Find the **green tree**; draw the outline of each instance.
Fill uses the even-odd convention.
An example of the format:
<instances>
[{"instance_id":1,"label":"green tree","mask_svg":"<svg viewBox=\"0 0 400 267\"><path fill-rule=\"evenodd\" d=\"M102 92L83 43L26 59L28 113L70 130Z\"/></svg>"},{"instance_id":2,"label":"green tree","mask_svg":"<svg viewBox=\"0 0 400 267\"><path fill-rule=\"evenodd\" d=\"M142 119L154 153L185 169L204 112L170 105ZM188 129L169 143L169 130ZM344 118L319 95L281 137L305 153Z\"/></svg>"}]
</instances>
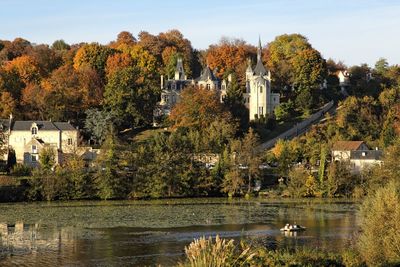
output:
<instances>
[{"instance_id":1,"label":"green tree","mask_svg":"<svg viewBox=\"0 0 400 267\"><path fill-rule=\"evenodd\" d=\"M104 110L91 109L86 110L85 130L90 134L92 139L101 145L106 138L113 129L113 117L111 113Z\"/></svg>"},{"instance_id":2,"label":"green tree","mask_svg":"<svg viewBox=\"0 0 400 267\"><path fill-rule=\"evenodd\" d=\"M104 142L101 148L101 152L96 160L96 164L97 170L94 176L93 184L97 192L98 197L105 200L109 199L113 199L125 197L127 193L127 182L125 178L120 171L120 149L118 141L114 135L111 132Z\"/></svg>"},{"instance_id":3,"label":"green tree","mask_svg":"<svg viewBox=\"0 0 400 267\"><path fill-rule=\"evenodd\" d=\"M141 77L138 69L133 67L129 67L118 71L111 75L105 88L104 99L105 108L110 111L114 115L118 126L131 127L148 124L152 122L153 111L158 97L158 92L149 81L140 82Z\"/></svg>"},{"instance_id":4,"label":"green tree","mask_svg":"<svg viewBox=\"0 0 400 267\"><path fill-rule=\"evenodd\" d=\"M105 75L105 69L106 63L108 56L114 53L114 50L108 47L101 45L97 43L92 43L90 44L86 44L77 50L76 54L74 58L74 68L79 69L83 67L88 67L92 68L97 71L103 79Z\"/></svg>"},{"instance_id":5,"label":"green tree","mask_svg":"<svg viewBox=\"0 0 400 267\"><path fill-rule=\"evenodd\" d=\"M242 172L246 178L247 186L247 194L251 193L252 186L256 178L260 176L260 171L259 167L261 163L261 159L259 151L257 150L259 139L257 135L251 127L243 138L243 139L233 144L232 149L234 152L235 162L237 165L233 168L239 168Z\"/></svg>"},{"instance_id":6,"label":"green tree","mask_svg":"<svg viewBox=\"0 0 400 267\"><path fill-rule=\"evenodd\" d=\"M309 193L309 188L313 185L309 181L307 185L307 179L308 181L310 175L308 171L303 167L294 167L292 168L291 168L288 174L287 189L291 197L297 197L295 198L307 196L307 193Z\"/></svg>"},{"instance_id":7,"label":"green tree","mask_svg":"<svg viewBox=\"0 0 400 267\"><path fill-rule=\"evenodd\" d=\"M62 39L54 41L51 47L54 50L69 50L70 48L70 46L63 40Z\"/></svg>"},{"instance_id":8,"label":"green tree","mask_svg":"<svg viewBox=\"0 0 400 267\"><path fill-rule=\"evenodd\" d=\"M398 183L392 181L369 196L364 201L361 207L360 216L360 223L361 233L358 242L358 247L361 255L370 266L394 266L400 264L400 192Z\"/></svg>"},{"instance_id":9,"label":"green tree","mask_svg":"<svg viewBox=\"0 0 400 267\"><path fill-rule=\"evenodd\" d=\"M55 156L54 148L50 147L46 147L40 150L39 159L41 169L48 171L52 169L55 165L56 161L55 160L56 154Z\"/></svg>"},{"instance_id":10,"label":"green tree","mask_svg":"<svg viewBox=\"0 0 400 267\"><path fill-rule=\"evenodd\" d=\"M274 113L275 115L277 120L282 121L284 121L290 118L291 118L292 115L294 111L294 107L293 103L290 99L286 102L281 103L275 108Z\"/></svg>"}]
</instances>

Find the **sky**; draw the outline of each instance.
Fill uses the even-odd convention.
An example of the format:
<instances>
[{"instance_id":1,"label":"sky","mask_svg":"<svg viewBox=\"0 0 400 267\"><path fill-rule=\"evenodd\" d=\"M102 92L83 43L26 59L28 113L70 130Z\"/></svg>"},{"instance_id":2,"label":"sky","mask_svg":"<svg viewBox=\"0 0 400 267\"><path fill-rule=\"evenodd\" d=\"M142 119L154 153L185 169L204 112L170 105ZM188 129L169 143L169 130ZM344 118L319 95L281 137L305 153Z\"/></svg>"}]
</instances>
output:
<instances>
[{"instance_id":1,"label":"sky","mask_svg":"<svg viewBox=\"0 0 400 267\"><path fill-rule=\"evenodd\" d=\"M50 44L59 39L64 39L67 43L94 42L106 44L115 39L120 31L130 31L135 37L141 30L156 34L172 29L178 29L190 40L194 48L205 49L211 44L218 43L221 37L240 38L256 46L259 35L264 46L277 36L286 33L299 33L307 37L314 48L320 51L324 57L342 61L349 66L364 63L373 66L380 57L386 58L390 64L400 64L400 0L229 0L213 0L189 1L166 0L36 0L0 0L0 40L12 40L18 36L38 44L43 43Z\"/></svg>"}]
</instances>

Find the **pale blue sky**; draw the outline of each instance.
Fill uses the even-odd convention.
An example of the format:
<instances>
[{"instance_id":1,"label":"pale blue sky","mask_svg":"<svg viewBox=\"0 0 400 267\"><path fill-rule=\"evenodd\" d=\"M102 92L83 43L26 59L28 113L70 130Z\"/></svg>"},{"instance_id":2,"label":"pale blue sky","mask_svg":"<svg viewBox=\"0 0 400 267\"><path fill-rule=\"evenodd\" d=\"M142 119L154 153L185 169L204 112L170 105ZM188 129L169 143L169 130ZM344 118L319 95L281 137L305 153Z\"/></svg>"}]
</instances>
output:
<instances>
[{"instance_id":1,"label":"pale blue sky","mask_svg":"<svg viewBox=\"0 0 400 267\"><path fill-rule=\"evenodd\" d=\"M308 37L313 46L321 52L325 58L331 58L344 61L348 65L367 63L372 65L381 57L387 58L390 64L400 64L400 0L250 0L206 0L193 2L173 0L140 0L34 0L0 0L0 39L12 40L16 37L22 37L36 43L51 43L55 40L62 39L69 43L97 41L105 44L114 39L119 32L125 30L130 31L136 36L139 31L144 30L154 34L174 28L179 29L192 43L193 47L201 49L219 41L222 36L242 38L255 45L260 34L263 44L271 41L278 35L285 33L300 33Z\"/></svg>"}]
</instances>

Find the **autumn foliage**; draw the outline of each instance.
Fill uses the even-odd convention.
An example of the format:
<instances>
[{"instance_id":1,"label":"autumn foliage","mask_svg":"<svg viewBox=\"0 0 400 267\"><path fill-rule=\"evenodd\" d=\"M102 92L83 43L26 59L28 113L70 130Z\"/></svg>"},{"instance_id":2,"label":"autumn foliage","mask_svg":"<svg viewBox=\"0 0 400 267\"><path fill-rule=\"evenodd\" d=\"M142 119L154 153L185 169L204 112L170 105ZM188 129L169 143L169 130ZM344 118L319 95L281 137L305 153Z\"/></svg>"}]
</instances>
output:
<instances>
[{"instance_id":1,"label":"autumn foliage","mask_svg":"<svg viewBox=\"0 0 400 267\"><path fill-rule=\"evenodd\" d=\"M214 91L191 86L182 91L180 101L173 109L170 114L169 119L173 125L174 128L183 127L202 129L208 127L214 120L220 119L229 121L230 117L223 107Z\"/></svg>"}]
</instances>

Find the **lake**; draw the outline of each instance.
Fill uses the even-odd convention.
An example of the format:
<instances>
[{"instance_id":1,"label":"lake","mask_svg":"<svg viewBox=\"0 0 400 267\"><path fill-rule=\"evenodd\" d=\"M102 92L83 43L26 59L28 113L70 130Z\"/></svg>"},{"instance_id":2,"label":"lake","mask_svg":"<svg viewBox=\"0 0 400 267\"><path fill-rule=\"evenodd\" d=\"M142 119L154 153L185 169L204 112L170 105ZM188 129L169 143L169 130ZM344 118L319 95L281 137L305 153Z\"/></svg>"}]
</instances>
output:
<instances>
[{"instance_id":1,"label":"lake","mask_svg":"<svg viewBox=\"0 0 400 267\"><path fill-rule=\"evenodd\" d=\"M10 203L0 204L0 266L11 266L19 265L30 266L153 266L159 264L166 266L174 265L183 258L184 248L195 238L219 235L225 238L244 239L273 249L280 248L292 248L303 246L333 251L338 251L350 245L357 231L356 215L358 204L347 200L304 199L300 200L237 199L205 198L199 199L159 200L145 201L80 201L33 203ZM278 230L285 224L294 222L306 226L307 230L296 235L285 235Z\"/></svg>"}]
</instances>

